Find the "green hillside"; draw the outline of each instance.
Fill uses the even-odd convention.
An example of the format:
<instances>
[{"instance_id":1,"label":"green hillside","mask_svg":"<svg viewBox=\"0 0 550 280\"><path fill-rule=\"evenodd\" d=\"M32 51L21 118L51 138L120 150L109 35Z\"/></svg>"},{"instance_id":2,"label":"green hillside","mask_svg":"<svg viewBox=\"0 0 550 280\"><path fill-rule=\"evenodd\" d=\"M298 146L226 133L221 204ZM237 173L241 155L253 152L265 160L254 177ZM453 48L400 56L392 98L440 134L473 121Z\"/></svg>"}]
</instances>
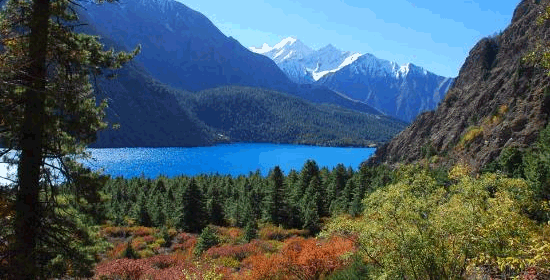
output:
<instances>
[{"instance_id":1,"label":"green hillside","mask_svg":"<svg viewBox=\"0 0 550 280\"><path fill-rule=\"evenodd\" d=\"M387 141L405 127L406 123L392 118L357 112L332 105L315 104L285 93L256 88L232 86L207 90L196 93L179 94L178 99L183 107L191 111L194 116L215 131L219 140L235 142L265 142L310 144L328 146L362 146L372 144L376 144Z\"/></svg>"}]
</instances>

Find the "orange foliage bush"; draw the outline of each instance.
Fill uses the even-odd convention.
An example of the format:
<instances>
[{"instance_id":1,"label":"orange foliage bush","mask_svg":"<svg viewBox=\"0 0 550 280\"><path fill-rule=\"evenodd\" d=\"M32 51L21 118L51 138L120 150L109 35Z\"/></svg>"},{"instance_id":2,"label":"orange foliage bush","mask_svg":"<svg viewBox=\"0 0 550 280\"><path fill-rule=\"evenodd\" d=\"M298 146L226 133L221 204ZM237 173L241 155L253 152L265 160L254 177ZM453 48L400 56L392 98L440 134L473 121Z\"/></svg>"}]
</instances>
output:
<instances>
[{"instance_id":1,"label":"orange foliage bush","mask_svg":"<svg viewBox=\"0 0 550 280\"><path fill-rule=\"evenodd\" d=\"M225 245L217 247L212 247L206 251L205 255L210 258L216 258L231 257L239 261L241 261L246 258L250 256L258 254L262 254L275 251L272 245L264 241L259 240L255 240L249 243L238 245Z\"/></svg>"},{"instance_id":2,"label":"orange foliage bush","mask_svg":"<svg viewBox=\"0 0 550 280\"><path fill-rule=\"evenodd\" d=\"M279 253L270 256L262 255L254 255L242 261L244 268L237 279L318 279L322 276L327 275L335 270L344 266L348 263L342 256L355 250L353 241L342 237L333 237L328 240L310 239L304 239L300 237L294 237L285 241L285 244Z\"/></svg>"},{"instance_id":3,"label":"orange foliage bush","mask_svg":"<svg viewBox=\"0 0 550 280\"><path fill-rule=\"evenodd\" d=\"M175 242L172 246L172 250L180 252L179 256L185 256L185 259L190 259L193 257L193 253L195 246L197 242L198 241L196 236L189 234L185 233L181 233L176 237Z\"/></svg>"},{"instance_id":4,"label":"orange foliage bush","mask_svg":"<svg viewBox=\"0 0 550 280\"><path fill-rule=\"evenodd\" d=\"M128 227L108 226L104 226L101 230L102 235L106 237L126 237L131 235L134 236L143 236L152 235L158 231L158 229L145 227L141 226Z\"/></svg>"},{"instance_id":5,"label":"orange foliage bush","mask_svg":"<svg viewBox=\"0 0 550 280\"><path fill-rule=\"evenodd\" d=\"M182 270L188 268L191 264L184 262L177 262L174 257L166 255L160 255L149 258L136 260L126 259L121 259L103 263L97 266L95 275L96 279L123 279L136 280L145 278L158 279L183 279L183 275Z\"/></svg>"},{"instance_id":6,"label":"orange foliage bush","mask_svg":"<svg viewBox=\"0 0 550 280\"><path fill-rule=\"evenodd\" d=\"M199 264L195 264L186 260L170 255L160 255L149 258L136 260L126 259L116 260L99 264L96 268L94 279L109 280L127 279L128 280L138 280L142 279L161 280L199 279L204 279L205 274L214 274L223 276L224 279L228 279L231 271L225 268L217 267L207 263Z\"/></svg>"},{"instance_id":7,"label":"orange foliage bush","mask_svg":"<svg viewBox=\"0 0 550 280\"><path fill-rule=\"evenodd\" d=\"M309 235L309 230L287 229L269 224L264 226L259 229L258 235L260 239L267 240L275 240L282 241L291 237L295 237L300 236L305 237Z\"/></svg>"},{"instance_id":8,"label":"orange foliage bush","mask_svg":"<svg viewBox=\"0 0 550 280\"><path fill-rule=\"evenodd\" d=\"M244 235L244 231L242 229L235 227L219 227L215 226L214 228L215 228L217 234L222 241L222 243L233 243L233 244L237 243L241 240Z\"/></svg>"},{"instance_id":9,"label":"orange foliage bush","mask_svg":"<svg viewBox=\"0 0 550 280\"><path fill-rule=\"evenodd\" d=\"M122 258L123 254L123 253L127 247L127 244L125 243L118 243L107 253L107 257L110 259L117 259Z\"/></svg>"}]
</instances>

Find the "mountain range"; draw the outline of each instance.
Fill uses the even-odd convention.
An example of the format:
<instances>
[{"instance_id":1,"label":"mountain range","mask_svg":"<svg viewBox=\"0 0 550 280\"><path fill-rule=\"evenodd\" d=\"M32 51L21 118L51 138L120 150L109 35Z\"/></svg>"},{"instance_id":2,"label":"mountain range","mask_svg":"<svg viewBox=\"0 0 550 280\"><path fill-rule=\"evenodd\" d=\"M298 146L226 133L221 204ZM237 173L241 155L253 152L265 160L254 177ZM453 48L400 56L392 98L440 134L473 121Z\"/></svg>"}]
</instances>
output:
<instances>
[{"instance_id":1,"label":"mountain range","mask_svg":"<svg viewBox=\"0 0 550 280\"><path fill-rule=\"evenodd\" d=\"M421 112L433 110L444 96L454 82L453 78L439 76L411 63L403 65L377 58L373 55L339 50L332 45L328 45L318 50L314 50L295 38L289 37L272 47L264 43L261 48L250 47L252 51L266 56L272 59L290 79L298 83L305 83L325 86L354 100L364 102L388 115L410 122Z\"/></svg>"},{"instance_id":2,"label":"mountain range","mask_svg":"<svg viewBox=\"0 0 550 280\"><path fill-rule=\"evenodd\" d=\"M251 52L234 39L223 34L203 15L176 1L170 0L129 0L102 6L85 1L79 14L85 25L79 27L79 31L98 35L106 46L119 50L130 50L139 44L142 51L129 66L117 72L119 79L99 81L98 88L99 96L109 99L108 117L110 121L120 123L120 130L110 130L100 133L95 147L147 146L186 146L209 145L220 142L257 141L284 143L300 143L324 145L369 145L388 140L405 126L404 122L387 116L363 102L355 100L321 85L298 84L290 80L273 61L262 55ZM256 100L243 108L253 113L246 116L266 116L261 110L287 112L275 119L255 118L248 120L233 114L221 126L200 111L211 106L200 103L216 100L230 104L222 108L243 112L234 100L243 96ZM275 133L270 136L257 137L258 129L267 125L280 126L266 131L273 131L287 128L295 134L292 138ZM292 104L311 112L305 126L289 120L299 120L304 111L291 110L283 104ZM295 101L272 103L266 97L268 93L278 100L287 99ZM329 121L327 114L342 114L350 117L338 117ZM224 95L224 98L196 98L196 96ZM229 93L248 92L231 98ZM369 125L358 130L357 123ZM211 90L221 87L227 88L219 91ZM256 98L255 94L260 94L263 98ZM308 134L311 140L304 140Z\"/></svg>"}]
</instances>

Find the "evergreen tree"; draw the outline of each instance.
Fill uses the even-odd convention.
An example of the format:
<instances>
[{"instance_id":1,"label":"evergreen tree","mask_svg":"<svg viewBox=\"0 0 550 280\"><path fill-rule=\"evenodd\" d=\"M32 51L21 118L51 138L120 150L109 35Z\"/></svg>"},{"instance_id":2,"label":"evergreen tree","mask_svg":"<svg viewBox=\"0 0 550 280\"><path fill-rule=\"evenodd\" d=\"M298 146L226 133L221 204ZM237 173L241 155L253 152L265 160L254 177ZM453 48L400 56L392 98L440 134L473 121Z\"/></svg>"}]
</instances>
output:
<instances>
[{"instance_id":1,"label":"evergreen tree","mask_svg":"<svg viewBox=\"0 0 550 280\"><path fill-rule=\"evenodd\" d=\"M290 194L289 197L289 213L288 218L284 224L285 227L290 228L294 228L301 227L303 223L301 219L301 205L303 193L300 186L299 177L298 173L294 170L291 170L288 175L285 182L285 186L286 192Z\"/></svg>"},{"instance_id":2,"label":"evergreen tree","mask_svg":"<svg viewBox=\"0 0 550 280\"><path fill-rule=\"evenodd\" d=\"M195 255L199 256L204 252L210 248L215 246L219 244L219 239L216 234L214 229L210 226L206 226L202 231L198 239L194 252Z\"/></svg>"},{"instance_id":3,"label":"evergreen tree","mask_svg":"<svg viewBox=\"0 0 550 280\"><path fill-rule=\"evenodd\" d=\"M196 182L194 178L191 178L188 182L180 199L180 208L181 210L179 222L177 226L188 232L192 232L196 233L201 231L204 226L204 200L203 195Z\"/></svg>"},{"instance_id":4,"label":"evergreen tree","mask_svg":"<svg viewBox=\"0 0 550 280\"><path fill-rule=\"evenodd\" d=\"M279 166L275 166L271 171L268 177L268 186L266 195L264 201L265 217L264 219L277 225L282 225L287 218L287 208L285 191L284 180L284 176Z\"/></svg>"},{"instance_id":5,"label":"evergreen tree","mask_svg":"<svg viewBox=\"0 0 550 280\"><path fill-rule=\"evenodd\" d=\"M67 0L10 0L4 5L0 19L1 47L0 64L0 74L2 97L0 101L0 120L3 154L10 150L21 151L9 161L17 162L18 170L16 182L18 191L15 200L14 240L9 261L12 268L10 279L32 279L50 277L46 267L51 259L57 256L82 260L83 253L77 248L69 245L81 239L74 229L76 225L54 210L60 206L54 198L60 190L68 191L75 199L70 202L94 199L97 185L89 181L97 177L86 175L87 171L74 161L75 155L82 154L86 145L95 140L97 130L106 127L103 121L105 102L97 105L89 79L90 75L97 75L105 68L117 68L134 56L129 54L104 51L96 37L75 33L73 29L78 18L72 2ZM52 187L52 182L60 171L68 181L64 189ZM85 266L75 273L87 274ZM47 165L46 160L57 161L57 164Z\"/></svg>"}]
</instances>

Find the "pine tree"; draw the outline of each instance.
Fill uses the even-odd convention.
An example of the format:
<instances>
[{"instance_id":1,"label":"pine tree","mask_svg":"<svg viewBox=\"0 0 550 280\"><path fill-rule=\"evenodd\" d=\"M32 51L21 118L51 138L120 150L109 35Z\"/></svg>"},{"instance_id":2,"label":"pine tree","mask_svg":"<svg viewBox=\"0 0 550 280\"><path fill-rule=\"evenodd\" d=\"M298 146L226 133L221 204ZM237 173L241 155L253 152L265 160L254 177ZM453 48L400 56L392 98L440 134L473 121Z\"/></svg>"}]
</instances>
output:
<instances>
[{"instance_id":1,"label":"pine tree","mask_svg":"<svg viewBox=\"0 0 550 280\"><path fill-rule=\"evenodd\" d=\"M208 226L204 228L199 236L194 252L195 255L199 256L204 252L210 248L219 244L219 239L216 234L214 229L210 226Z\"/></svg>"},{"instance_id":2,"label":"pine tree","mask_svg":"<svg viewBox=\"0 0 550 280\"><path fill-rule=\"evenodd\" d=\"M181 210L179 222L177 226L183 229L188 232L198 233L202 230L204 226L204 199L203 195L196 182L194 178L193 178L188 181L180 200L180 204Z\"/></svg>"},{"instance_id":3,"label":"pine tree","mask_svg":"<svg viewBox=\"0 0 550 280\"><path fill-rule=\"evenodd\" d=\"M89 76L101 74L102 69L119 67L135 55L103 50L96 37L74 33L74 23L78 18L71 0L10 0L5 5L0 18L1 45L0 56L0 84L2 95L0 99L0 121L1 141L4 148L2 155L11 150L20 150L19 155L11 158L18 166L16 183L17 193L15 200L14 241L11 245L10 265L13 269L10 278L19 279L33 279L54 276L45 268L51 259L59 256L81 260L83 256L79 249L68 245L82 239L74 229L75 225L54 210L59 207L55 199L59 191L66 190L75 198L72 202L97 198L95 192L98 185L90 181L97 177L87 175L88 171L74 161L75 155L82 154L86 145L94 141L98 130L107 126L103 121L105 102L98 104L94 98ZM52 183L60 171L67 180L66 188L53 188ZM56 160L57 164L46 164L47 160ZM86 267L76 273L86 274Z\"/></svg>"},{"instance_id":4,"label":"pine tree","mask_svg":"<svg viewBox=\"0 0 550 280\"><path fill-rule=\"evenodd\" d=\"M277 225L282 225L287 218L288 213L288 209L284 183L284 176L279 166L275 166L268 176L268 186L266 195L264 200L265 220L273 223Z\"/></svg>"}]
</instances>

